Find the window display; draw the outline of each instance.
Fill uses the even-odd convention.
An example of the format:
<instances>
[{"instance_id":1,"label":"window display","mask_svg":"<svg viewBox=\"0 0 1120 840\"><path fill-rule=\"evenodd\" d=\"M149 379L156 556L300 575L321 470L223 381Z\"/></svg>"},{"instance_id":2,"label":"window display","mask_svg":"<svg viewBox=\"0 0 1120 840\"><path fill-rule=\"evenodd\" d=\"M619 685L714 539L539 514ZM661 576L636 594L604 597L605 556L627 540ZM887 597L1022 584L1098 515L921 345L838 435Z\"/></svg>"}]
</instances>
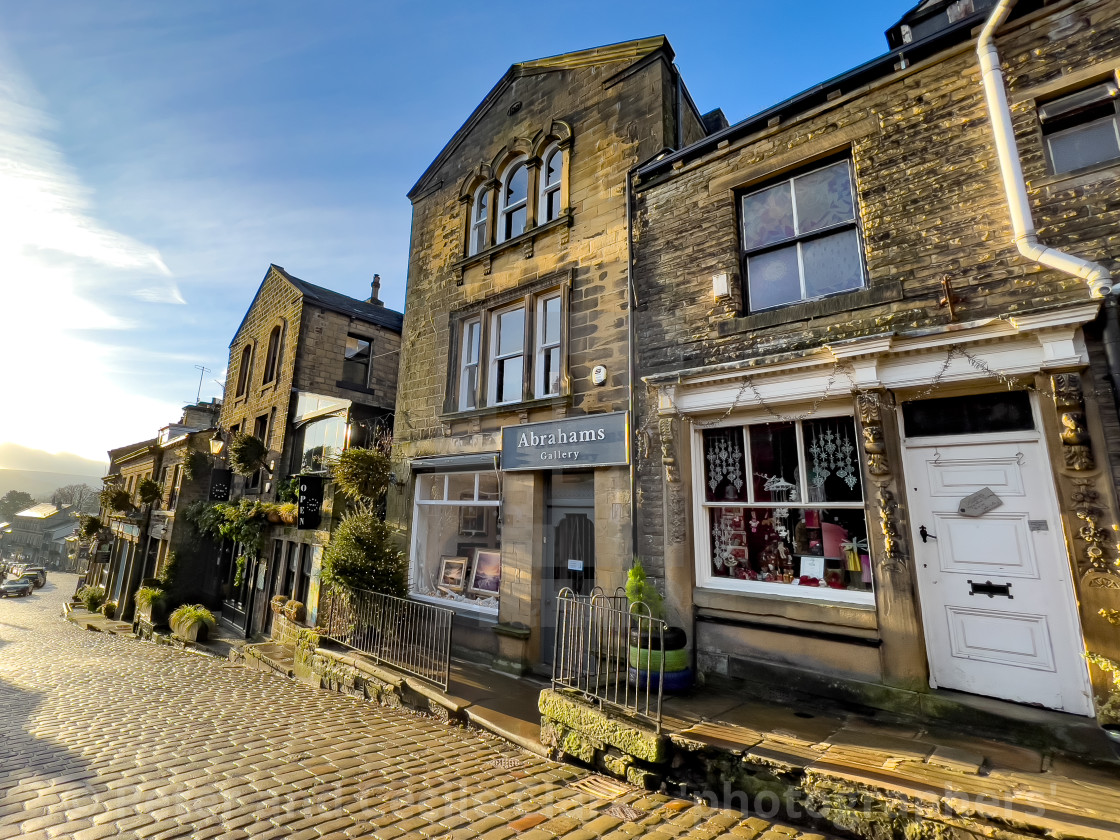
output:
<instances>
[{"instance_id":1,"label":"window display","mask_svg":"<svg viewBox=\"0 0 1120 840\"><path fill-rule=\"evenodd\" d=\"M417 476L410 589L413 596L423 599L438 599L442 604L465 607L481 612L497 614L501 572L501 554L500 505L497 474L492 472L425 473Z\"/></svg>"},{"instance_id":2,"label":"window display","mask_svg":"<svg viewBox=\"0 0 1120 840\"><path fill-rule=\"evenodd\" d=\"M851 417L828 418L709 429L702 432L705 507L708 558L705 578L714 583L722 580L805 587L870 594L873 582L855 426Z\"/></svg>"}]
</instances>

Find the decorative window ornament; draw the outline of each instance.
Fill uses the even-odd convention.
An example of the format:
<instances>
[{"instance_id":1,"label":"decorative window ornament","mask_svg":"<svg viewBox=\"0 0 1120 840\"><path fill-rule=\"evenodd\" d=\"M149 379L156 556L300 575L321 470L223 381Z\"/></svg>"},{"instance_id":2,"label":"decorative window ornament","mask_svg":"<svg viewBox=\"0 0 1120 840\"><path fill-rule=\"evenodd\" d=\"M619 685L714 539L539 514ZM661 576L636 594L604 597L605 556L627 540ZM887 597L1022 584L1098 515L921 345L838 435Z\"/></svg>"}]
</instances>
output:
<instances>
[{"instance_id":1,"label":"decorative window ornament","mask_svg":"<svg viewBox=\"0 0 1120 840\"><path fill-rule=\"evenodd\" d=\"M818 434L815 430L809 450L812 460L811 484L822 489L828 477L834 474L845 483L850 490L854 489L859 480L857 463L853 457L855 450L854 445L846 433L827 429Z\"/></svg>"},{"instance_id":2,"label":"decorative window ornament","mask_svg":"<svg viewBox=\"0 0 1120 840\"><path fill-rule=\"evenodd\" d=\"M709 440L708 452L706 456L709 464L709 487L714 492L719 484L725 480L734 488L737 494L741 493L744 483L741 467L743 460L742 448L733 438L723 437L717 437Z\"/></svg>"}]
</instances>

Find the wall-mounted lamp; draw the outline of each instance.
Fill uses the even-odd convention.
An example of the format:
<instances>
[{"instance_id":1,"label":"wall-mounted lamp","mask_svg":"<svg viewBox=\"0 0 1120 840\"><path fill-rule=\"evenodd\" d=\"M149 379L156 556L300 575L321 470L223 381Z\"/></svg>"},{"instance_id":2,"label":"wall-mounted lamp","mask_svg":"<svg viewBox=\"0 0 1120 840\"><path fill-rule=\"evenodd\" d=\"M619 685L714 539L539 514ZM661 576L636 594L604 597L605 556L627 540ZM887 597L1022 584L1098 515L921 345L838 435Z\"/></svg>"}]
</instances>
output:
<instances>
[{"instance_id":1,"label":"wall-mounted lamp","mask_svg":"<svg viewBox=\"0 0 1120 840\"><path fill-rule=\"evenodd\" d=\"M730 297L731 293L730 282L730 276L725 272L719 274L713 275L712 279L713 291L714 296L718 299L724 299Z\"/></svg>"},{"instance_id":2,"label":"wall-mounted lamp","mask_svg":"<svg viewBox=\"0 0 1120 840\"><path fill-rule=\"evenodd\" d=\"M392 485L397 486L401 483L395 471L391 471L388 477L389 483Z\"/></svg>"},{"instance_id":3,"label":"wall-mounted lamp","mask_svg":"<svg viewBox=\"0 0 1120 840\"><path fill-rule=\"evenodd\" d=\"M225 447L225 442L222 436L221 429L216 430L209 442L210 451L213 456L218 457L222 455Z\"/></svg>"}]
</instances>

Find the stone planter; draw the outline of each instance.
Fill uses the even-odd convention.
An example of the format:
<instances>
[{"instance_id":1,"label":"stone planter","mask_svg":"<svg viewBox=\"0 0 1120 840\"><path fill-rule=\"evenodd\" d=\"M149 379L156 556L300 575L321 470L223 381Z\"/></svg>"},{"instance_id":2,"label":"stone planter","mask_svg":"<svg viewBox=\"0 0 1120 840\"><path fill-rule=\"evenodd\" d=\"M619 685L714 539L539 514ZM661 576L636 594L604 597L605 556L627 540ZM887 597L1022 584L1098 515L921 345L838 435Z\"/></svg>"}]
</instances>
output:
<instances>
[{"instance_id":1,"label":"stone planter","mask_svg":"<svg viewBox=\"0 0 1120 840\"><path fill-rule=\"evenodd\" d=\"M171 627L175 635L188 642L205 642L208 638L209 627L204 622L197 621L185 626L183 623L176 623Z\"/></svg>"}]
</instances>

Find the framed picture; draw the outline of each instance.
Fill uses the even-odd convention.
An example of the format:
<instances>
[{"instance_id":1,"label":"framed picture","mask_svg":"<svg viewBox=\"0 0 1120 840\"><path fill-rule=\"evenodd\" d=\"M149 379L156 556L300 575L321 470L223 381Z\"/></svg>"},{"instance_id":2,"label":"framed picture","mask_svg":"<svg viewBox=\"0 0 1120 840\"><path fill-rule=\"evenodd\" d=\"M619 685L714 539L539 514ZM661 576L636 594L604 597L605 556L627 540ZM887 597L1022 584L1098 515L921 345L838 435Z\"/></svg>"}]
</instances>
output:
<instances>
[{"instance_id":1,"label":"framed picture","mask_svg":"<svg viewBox=\"0 0 1120 840\"><path fill-rule=\"evenodd\" d=\"M462 593L466 579L467 558L460 556L442 556L438 582L438 587Z\"/></svg>"},{"instance_id":2,"label":"framed picture","mask_svg":"<svg viewBox=\"0 0 1120 840\"><path fill-rule=\"evenodd\" d=\"M499 551L493 550L478 550L475 555L475 561L471 573L468 589L470 593L486 597L498 596L500 589L501 563L501 555Z\"/></svg>"},{"instance_id":3,"label":"framed picture","mask_svg":"<svg viewBox=\"0 0 1120 840\"><path fill-rule=\"evenodd\" d=\"M477 506L464 506L459 509L459 534L467 536L485 534L487 533L486 522L486 508Z\"/></svg>"}]
</instances>

